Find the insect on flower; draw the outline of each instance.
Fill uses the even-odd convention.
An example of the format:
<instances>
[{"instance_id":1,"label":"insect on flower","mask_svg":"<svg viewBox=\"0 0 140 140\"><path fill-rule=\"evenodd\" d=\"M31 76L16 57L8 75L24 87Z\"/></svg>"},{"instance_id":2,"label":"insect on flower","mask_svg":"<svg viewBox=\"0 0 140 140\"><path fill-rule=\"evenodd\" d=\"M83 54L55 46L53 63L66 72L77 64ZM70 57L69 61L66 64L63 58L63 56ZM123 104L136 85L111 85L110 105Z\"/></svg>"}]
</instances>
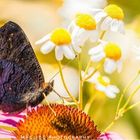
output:
<instances>
[{"instance_id":1,"label":"insect on flower","mask_svg":"<svg viewBox=\"0 0 140 140\"><path fill-rule=\"evenodd\" d=\"M100 135L100 131L97 130L97 126L94 123L90 118L90 117L83 112L82 111L70 106L66 106L61 104L50 104L51 108L56 112L55 116L54 113L50 111L50 107L48 106L42 106L38 107L35 109L32 108L24 118L17 122L16 126L14 127L14 131L9 132L9 135L14 136L19 140L23 140L21 139L28 140L35 139L42 140L46 139L61 140L70 140L95 139Z\"/></svg>"},{"instance_id":2,"label":"insect on flower","mask_svg":"<svg viewBox=\"0 0 140 140\"><path fill-rule=\"evenodd\" d=\"M45 84L43 74L37 59L29 41L28 40L22 29L15 23L10 21L0 28L0 110L11 113L15 112L19 112L23 110L28 106L32 107L37 105L44 99L44 95L48 95L52 90L53 84L53 82Z\"/></svg>"}]
</instances>

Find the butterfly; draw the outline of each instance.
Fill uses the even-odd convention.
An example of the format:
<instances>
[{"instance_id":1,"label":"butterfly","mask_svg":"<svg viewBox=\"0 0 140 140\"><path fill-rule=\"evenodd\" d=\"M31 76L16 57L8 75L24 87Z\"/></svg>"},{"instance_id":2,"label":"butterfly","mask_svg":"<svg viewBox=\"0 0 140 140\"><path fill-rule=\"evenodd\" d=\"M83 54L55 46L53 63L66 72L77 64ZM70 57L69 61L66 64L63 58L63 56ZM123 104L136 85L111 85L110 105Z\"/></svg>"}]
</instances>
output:
<instances>
[{"instance_id":1,"label":"butterfly","mask_svg":"<svg viewBox=\"0 0 140 140\"><path fill-rule=\"evenodd\" d=\"M47 96L52 90L53 86L53 82L48 82L50 83L45 84L45 82L41 68L33 50L31 45L23 31L20 26L13 22L10 21L0 28L0 109L4 112L12 113L16 112L20 112L24 110L29 106L33 107L41 103L44 98L44 94Z\"/></svg>"}]
</instances>

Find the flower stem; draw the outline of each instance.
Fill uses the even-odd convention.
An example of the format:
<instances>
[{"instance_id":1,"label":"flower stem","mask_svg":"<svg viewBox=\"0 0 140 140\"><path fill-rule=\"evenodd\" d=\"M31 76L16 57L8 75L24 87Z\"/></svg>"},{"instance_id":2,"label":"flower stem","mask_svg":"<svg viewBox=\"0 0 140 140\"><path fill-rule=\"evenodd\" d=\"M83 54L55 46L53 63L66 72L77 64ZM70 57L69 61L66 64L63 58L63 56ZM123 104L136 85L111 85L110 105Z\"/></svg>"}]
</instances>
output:
<instances>
[{"instance_id":1,"label":"flower stem","mask_svg":"<svg viewBox=\"0 0 140 140\"><path fill-rule=\"evenodd\" d=\"M82 109L83 107L83 91L82 93L83 89L83 83L81 71L82 71L81 60L80 56L81 58L80 53L77 58L78 58L78 62L79 74L80 80L79 78L80 83L79 88L79 108Z\"/></svg>"},{"instance_id":2,"label":"flower stem","mask_svg":"<svg viewBox=\"0 0 140 140\"><path fill-rule=\"evenodd\" d=\"M137 87L131 94L126 102L122 108L123 109L125 109L133 97L137 92L140 88L140 85L138 86Z\"/></svg>"},{"instance_id":3,"label":"flower stem","mask_svg":"<svg viewBox=\"0 0 140 140\"><path fill-rule=\"evenodd\" d=\"M90 60L92 59L90 59L87 65L85 70L84 77L85 77L87 73L92 61Z\"/></svg>"},{"instance_id":4,"label":"flower stem","mask_svg":"<svg viewBox=\"0 0 140 140\"><path fill-rule=\"evenodd\" d=\"M60 74L62 81L63 85L69 96L75 103L77 106L78 107L79 106L78 102L75 98L70 92L68 89L66 84L64 78L62 70L61 63L59 60L58 63Z\"/></svg>"},{"instance_id":5,"label":"flower stem","mask_svg":"<svg viewBox=\"0 0 140 140\"><path fill-rule=\"evenodd\" d=\"M101 67L103 63L101 63L103 62L99 63L92 73L83 80L84 81L85 81L91 78Z\"/></svg>"},{"instance_id":6,"label":"flower stem","mask_svg":"<svg viewBox=\"0 0 140 140\"><path fill-rule=\"evenodd\" d=\"M132 105L127 108L126 108L124 112L126 112L140 104L140 101Z\"/></svg>"},{"instance_id":7,"label":"flower stem","mask_svg":"<svg viewBox=\"0 0 140 140\"><path fill-rule=\"evenodd\" d=\"M92 62L91 59L90 59L85 70L85 73L84 78L87 73L90 66ZM102 31L100 37L101 41L102 40L106 32L107 31ZM97 41L96 44L97 45L100 43Z\"/></svg>"},{"instance_id":8,"label":"flower stem","mask_svg":"<svg viewBox=\"0 0 140 140\"><path fill-rule=\"evenodd\" d=\"M93 97L89 98L89 100L85 106L84 111L87 115L88 114L92 104L95 99L96 96L91 96Z\"/></svg>"},{"instance_id":9,"label":"flower stem","mask_svg":"<svg viewBox=\"0 0 140 140\"><path fill-rule=\"evenodd\" d=\"M102 31L100 37L101 41L102 40L106 32L107 31Z\"/></svg>"},{"instance_id":10,"label":"flower stem","mask_svg":"<svg viewBox=\"0 0 140 140\"><path fill-rule=\"evenodd\" d=\"M111 122L108 126L103 132L106 132L114 125L115 121L115 120Z\"/></svg>"},{"instance_id":11,"label":"flower stem","mask_svg":"<svg viewBox=\"0 0 140 140\"><path fill-rule=\"evenodd\" d=\"M129 86L125 86L127 87L125 88L123 93L120 99L121 99L119 102L117 109L117 111L114 119L106 129L104 130L105 132L112 127L116 120L120 119L124 114L125 113L129 110L133 108L139 104L140 104L140 102L134 103L136 104L130 105L128 108L127 106L133 97L137 92L140 88L140 85L138 86L137 87L131 94L126 102L122 108L120 108L120 104L123 97L126 92L127 88L128 90L132 84L137 78L138 74L128 85Z\"/></svg>"},{"instance_id":12,"label":"flower stem","mask_svg":"<svg viewBox=\"0 0 140 140\"><path fill-rule=\"evenodd\" d=\"M137 75L131 80L133 81L129 81L131 82L124 88L123 93L122 93L118 103L116 114L117 114L120 108L121 103L126 92L135 81L139 75L139 73L137 73Z\"/></svg>"}]
</instances>

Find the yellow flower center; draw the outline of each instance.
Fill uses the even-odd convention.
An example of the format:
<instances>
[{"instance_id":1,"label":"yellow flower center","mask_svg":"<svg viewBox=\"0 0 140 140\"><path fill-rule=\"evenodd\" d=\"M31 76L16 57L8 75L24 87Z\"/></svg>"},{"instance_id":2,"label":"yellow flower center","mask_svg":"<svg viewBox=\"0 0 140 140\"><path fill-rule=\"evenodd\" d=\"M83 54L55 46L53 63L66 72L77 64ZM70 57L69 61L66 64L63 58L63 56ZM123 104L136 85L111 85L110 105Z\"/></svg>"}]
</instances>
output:
<instances>
[{"instance_id":1,"label":"yellow flower center","mask_svg":"<svg viewBox=\"0 0 140 140\"><path fill-rule=\"evenodd\" d=\"M96 29L96 21L95 20L91 15L87 14L77 14L76 17L76 25L87 30L92 30Z\"/></svg>"},{"instance_id":2,"label":"yellow flower center","mask_svg":"<svg viewBox=\"0 0 140 140\"><path fill-rule=\"evenodd\" d=\"M106 57L108 57L109 58L117 61L118 60L121 58L121 50L119 46L117 44L113 43L109 43L105 46L104 51L106 55Z\"/></svg>"},{"instance_id":3,"label":"yellow flower center","mask_svg":"<svg viewBox=\"0 0 140 140\"><path fill-rule=\"evenodd\" d=\"M110 81L104 77L100 76L98 78L98 82L103 85L106 86L108 86L110 83Z\"/></svg>"},{"instance_id":4,"label":"yellow flower center","mask_svg":"<svg viewBox=\"0 0 140 140\"><path fill-rule=\"evenodd\" d=\"M70 44L71 42L71 38L70 33L66 30L62 28L58 28L54 30L51 35L50 40L54 43L59 46L60 45Z\"/></svg>"},{"instance_id":5,"label":"yellow flower center","mask_svg":"<svg viewBox=\"0 0 140 140\"><path fill-rule=\"evenodd\" d=\"M124 14L122 9L118 6L113 4L112 4L108 5L108 6L104 8L104 10L110 17L115 18L119 20L122 20L124 18Z\"/></svg>"}]
</instances>

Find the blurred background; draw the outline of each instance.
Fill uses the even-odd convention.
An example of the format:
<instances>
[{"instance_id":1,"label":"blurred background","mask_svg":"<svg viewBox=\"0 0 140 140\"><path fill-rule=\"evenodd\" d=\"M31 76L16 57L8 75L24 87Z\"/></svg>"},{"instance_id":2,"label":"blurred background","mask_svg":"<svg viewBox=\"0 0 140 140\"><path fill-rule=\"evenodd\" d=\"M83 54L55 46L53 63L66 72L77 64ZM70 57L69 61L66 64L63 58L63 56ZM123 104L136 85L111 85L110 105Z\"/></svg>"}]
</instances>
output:
<instances>
[{"instance_id":1,"label":"blurred background","mask_svg":"<svg viewBox=\"0 0 140 140\"><path fill-rule=\"evenodd\" d=\"M124 65L121 74L115 73L111 75L112 83L117 85L120 89L122 91L125 86L136 74L140 67L140 62L135 59L135 54L132 54L132 46L136 45L140 47L140 1L138 0L100 0L0 0L0 7L1 11L0 18L0 24L1 26L6 22L10 20L15 22L19 24L23 29L27 35L35 51L37 57L41 65L45 78L46 82L50 80L57 71L58 73L58 68L56 63L54 59L54 53L47 55L41 54L39 50L40 46L35 46L35 41L36 41L48 33L53 29L57 27L67 27L67 26L73 18L76 13L79 12L84 11L88 8L101 8L105 7L109 3L113 3L117 4L124 10L125 16L125 21L126 32L125 36L118 34L112 34L108 33L105 37L105 39L114 41L118 43L123 48L125 57L124 58ZM95 122L100 130L103 130L112 120L115 114L117 104L120 94L114 99L108 99L104 94L94 92L93 86L85 82L83 91L84 95L84 100L85 106L94 96L95 98L93 101L90 109L89 114ZM124 117L117 121L117 122L111 129L111 131L115 131L122 135L126 140L131 140L140 139L140 107L138 106L130 111L126 113ZM77 97L78 89L78 78L76 62L70 62L64 70L64 74L69 88L75 97ZM55 76L55 90L62 95L66 96L66 92L63 88L59 75ZM83 62L83 71L85 67L88 60L88 56L84 55L91 46L92 45L87 43L82 56ZM60 99L53 93L47 98L51 101L55 101ZM134 98L132 102L140 101L140 92ZM68 60L64 60L63 65L67 64ZM129 96L129 92L133 90L133 86L127 94ZM138 80L136 84L140 83Z\"/></svg>"}]
</instances>

